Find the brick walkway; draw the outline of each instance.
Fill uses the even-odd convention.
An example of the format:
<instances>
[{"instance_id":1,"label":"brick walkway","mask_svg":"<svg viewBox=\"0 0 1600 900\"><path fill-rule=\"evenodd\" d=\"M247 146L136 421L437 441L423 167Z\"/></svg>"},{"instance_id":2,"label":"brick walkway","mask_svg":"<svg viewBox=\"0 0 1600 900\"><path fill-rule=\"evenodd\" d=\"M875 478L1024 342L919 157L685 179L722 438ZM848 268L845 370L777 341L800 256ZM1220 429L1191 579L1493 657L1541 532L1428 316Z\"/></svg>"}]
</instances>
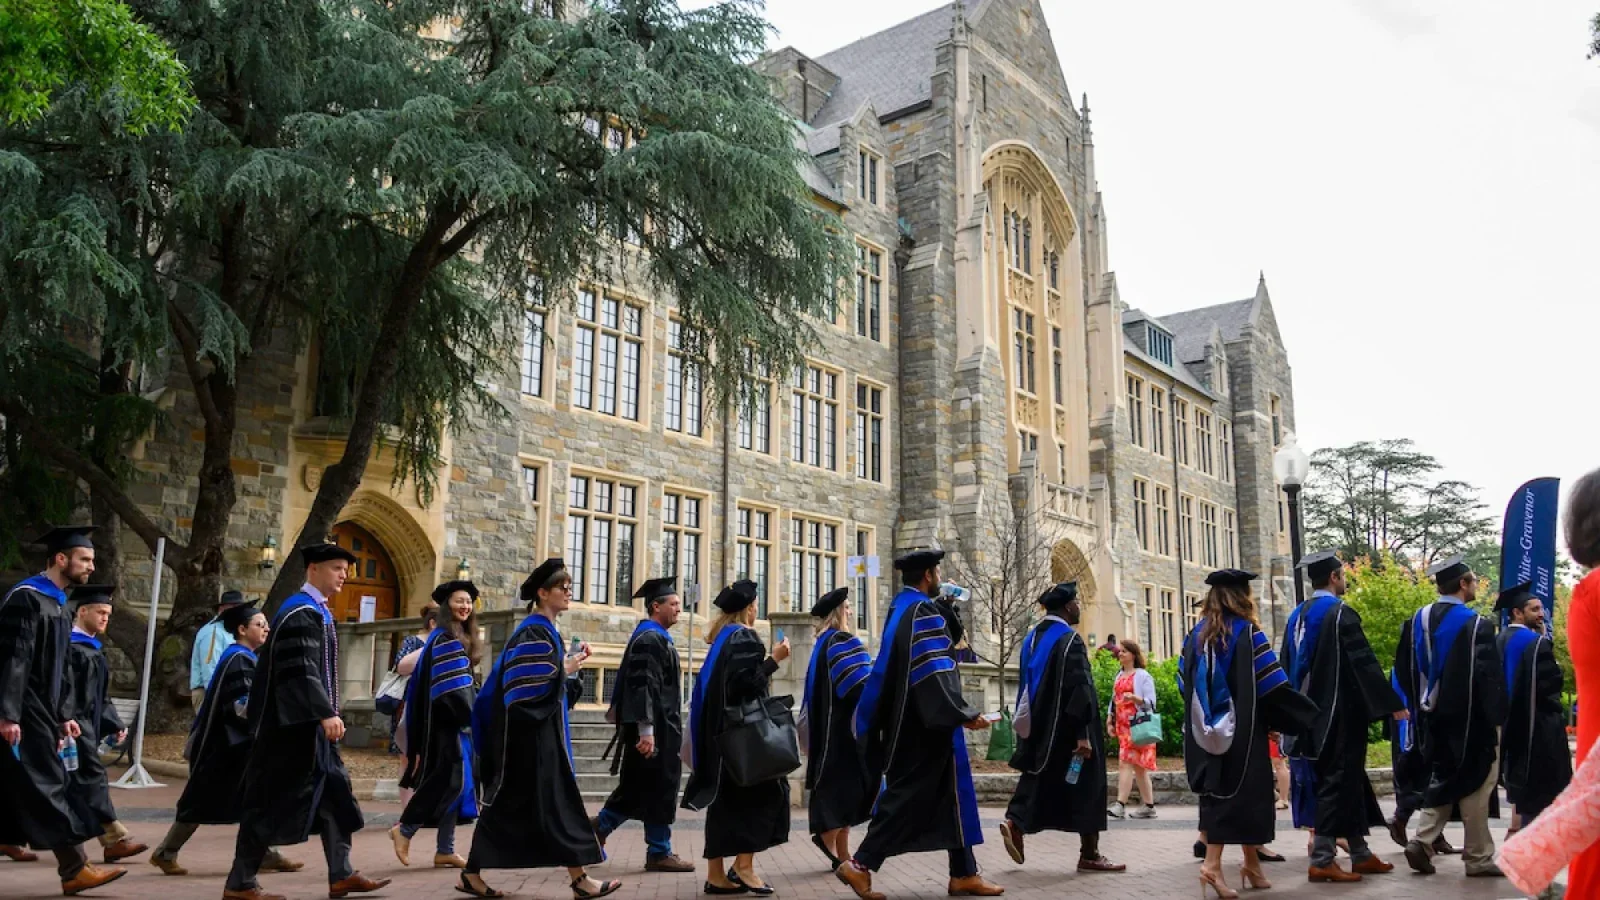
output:
<instances>
[{"instance_id":1,"label":"brick walkway","mask_svg":"<svg viewBox=\"0 0 1600 900\"><path fill-rule=\"evenodd\" d=\"M1049 833L1028 838L1029 866L1017 867L1007 857L995 831L1003 810L983 809L987 842L976 849L986 875L1007 888L1006 898L1104 898L1119 895L1154 898L1194 898L1198 865L1190 858L1197 811L1192 807L1164 807L1157 821L1116 821L1102 842L1103 853L1130 866L1122 875L1078 875L1074 871L1077 837ZM1395 873L1350 886L1310 885L1304 881L1305 845L1283 819L1276 846L1289 860L1266 868L1276 885L1272 893L1246 892L1245 897L1431 898L1448 897L1493 900L1518 896L1504 879L1465 879L1457 856L1442 861L1439 875L1428 878L1412 875L1386 835L1374 835L1374 848L1399 866ZM163 877L142 856L129 862L130 873L118 882L84 896L109 900L219 898L232 853L233 827L203 827L181 854L191 874L184 878ZM385 831L399 815L396 803L363 803L370 825L356 836L352 859L366 875L396 879L380 896L392 900L464 897L453 890L455 872L400 866L394 858ZM790 843L758 858L758 870L778 889L777 898L847 900L854 896L825 871L825 862L805 837L805 811L797 809ZM626 881L618 899L699 898L703 876L642 873L644 850L641 830L631 824L610 838L610 860L594 874ZM875 882L892 897L944 898L945 863L942 853L891 859ZM113 798L135 838L156 845L170 822L178 790L172 786L142 791L114 791ZM47 857L29 865L0 860L0 898L60 897L53 866ZM267 876L263 884L271 890L306 900L327 896L319 846L314 841L289 850L291 856L308 864L300 874ZM490 872L492 885L523 898L566 900L570 897L563 871L537 870ZM702 817L685 813L675 830L675 849L686 858L699 857ZM413 842L413 863L431 859L433 832L424 830ZM1229 883L1238 888L1237 850L1226 856ZM470 845L470 827L457 836L463 856ZM1459 845L1459 826L1447 834Z\"/></svg>"}]
</instances>

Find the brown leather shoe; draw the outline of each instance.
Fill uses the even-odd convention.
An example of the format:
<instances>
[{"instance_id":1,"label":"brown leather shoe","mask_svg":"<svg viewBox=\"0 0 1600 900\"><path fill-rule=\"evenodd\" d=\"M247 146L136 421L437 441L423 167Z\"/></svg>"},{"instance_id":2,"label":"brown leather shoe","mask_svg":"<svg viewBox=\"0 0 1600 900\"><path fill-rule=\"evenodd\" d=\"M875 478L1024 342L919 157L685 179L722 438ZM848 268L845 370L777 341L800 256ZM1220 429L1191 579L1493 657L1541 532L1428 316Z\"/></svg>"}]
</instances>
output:
<instances>
[{"instance_id":1,"label":"brown leather shoe","mask_svg":"<svg viewBox=\"0 0 1600 900\"><path fill-rule=\"evenodd\" d=\"M264 873L272 872L287 873L297 872L304 868L305 863L287 858L274 851L268 853L258 871Z\"/></svg>"},{"instance_id":2,"label":"brown leather shoe","mask_svg":"<svg viewBox=\"0 0 1600 900\"><path fill-rule=\"evenodd\" d=\"M222 896L224 900L288 900L284 895L270 894L258 886L243 890L231 890L225 889Z\"/></svg>"},{"instance_id":3,"label":"brown leather shoe","mask_svg":"<svg viewBox=\"0 0 1600 900\"><path fill-rule=\"evenodd\" d=\"M0 855L7 857L16 862L33 862L39 859L38 855L22 847L13 845L0 845Z\"/></svg>"},{"instance_id":4,"label":"brown leather shoe","mask_svg":"<svg viewBox=\"0 0 1600 900\"><path fill-rule=\"evenodd\" d=\"M1391 872L1395 868L1394 864L1385 861L1374 855L1362 861L1353 864L1351 868L1353 872L1364 875L1371 874L1383 874Z\"/></svg>"},{"instance_id":5,"label":"brown leather shoe","mask_svg":"<svg viewBox=\"0 0 1600 900\"><path fill-rule=\"evenodd\" d=\"M1008 854L1016 864L1021 865L1025 863L1025 836L1018 827L1008 819L999 824L1004 846Z\"/></svg>"},{"instance_id":6,"label":"brown leather shoe","mask_svg":"<svg viewBox=\"0 0 1600 900\"><path fill-rule=\"evenodd\" d=\"M1004 888L986 881L979 875L973 875L962 878L950 879L947 893L951 896L982 896L987 897L998 896L1004 893Z\"/></svg>"},{"instance_id":7,"label":"brown leather shoe","mask_svg":"<svg viewBox=\"0 0 1600 900\"><path fill-rule=\"evenodd\" d=\"M149 860L150 864L160 870L164 876L183 876L188 874L187 869L179 864L176 857L167 858L155 853Z\"/></svg>"},{"instance_id":8,"label":"brown leather shoe","mask_svg":"<svg viewBox=\"0 0 1600 900\"><path fill-rule=\"evenodd\" d=\"M392 879L373 880L357 872L343 879L330 885L328 894L331 900L338 900L352 893L364 893L376 891L390 884Z\"/></svg>"},{"instance_id":9,"label":"brown leather shoe","mask_svg":"<svg viewBox=\"0 0 1600 900\"><path fill-rule=\"evenodd\" d=\"M123 838L111 845L104 847L103 852L103 862L111 863L137 855L149 849L147 844L134 842L127 838Z\"/></svg>"},{"instance_id":10,"label":"brown leather shoe","mask_svg":"<svg viewBox=\"0 0 1600 900\"><path fill-rule=\"evenodd\" d=\"M645 870L649 872L678 873L689 873L697 870L694 864L684 860L674 854L669 854L662 857L647 860L645 864Z\"/></svg>"},{"instance_id":11,"label":"brown leather shoe","mask_svg":"<svg viewBox=\"0 0 1600 900\"><path fill-rule=\"evenodd\" d=\"M1077 870L1081 872L1105 872L1112 873L1126 871L1126 865L1113 862L1103 856L1097 856L1091 859L1080 857L1077 864Z\"/></svg>"},{"instance_id":12,"label":"brown leather shoe","mask_svg":"<svg viewBox=\"0 0 1600 900\"><path fill-rule=\"evenodd\" d=\"M85 864L73 878L62 882L62 891L64 896L74 896L85 891L96 888L117 880L127 873L127 869L117 868L99 868L91 864Z\"/></svg>"},{"instance_id":13,"label":"brown leather shoe","mask_svg":"<svg viewBox=\"0 0 1600 900\"><path fill-rule=\"evenodd\" d=\"M886 900L886 894L871 890L872 878L872 872L857 869L851 861L844 861L835 871L836 877L852 889L860 900Z\"/></svg>"},{"instance_id":14,"label":"brown leather shoe","mask_svg":"<svg viewBox=\"0 0 1600 900\"><path fill-rule=\"evenodd\" d=\"M433 858L433 868L447 868L464 869L467 864L467 860L459 855L454 853L448 854L438 854L436 853Z\"/></svg>"},{"instance_id":15,"label":"brown leather shoe","mask_svg":"<svg viewBox=\"0 0 1600 900\"><path fill-rule=\"evenodd\" d=\"M1357 882L1362 880L1362 875L1357 873L1344 870L1336 862L1326 867L1308 867L1308 881L1312 883L1342 883Z\"/></svg>"}]
</instances>

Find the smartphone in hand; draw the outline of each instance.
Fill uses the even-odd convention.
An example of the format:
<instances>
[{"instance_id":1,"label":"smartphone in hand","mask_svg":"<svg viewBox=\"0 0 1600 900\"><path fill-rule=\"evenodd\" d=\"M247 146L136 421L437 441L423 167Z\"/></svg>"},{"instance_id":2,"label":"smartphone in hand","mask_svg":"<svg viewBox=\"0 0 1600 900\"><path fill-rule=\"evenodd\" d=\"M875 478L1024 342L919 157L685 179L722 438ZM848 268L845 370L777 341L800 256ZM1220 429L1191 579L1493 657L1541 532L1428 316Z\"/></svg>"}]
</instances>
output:
<instances>
[{"instance_id":1,"label":"smartphone in hand","mask_svg":"<svg viewBox=\"0 0 1600 900\"><path fill-rule=\"evenodd\" d=\"M778 643L782 643L785 639L785 634L783 628L777 628L775 636L775 641Z\"/></svg>"},{"instance_id":2,"label":"smartphone in hand","mask_svg":"<svg viewBox=\"0 0 1600 900\"><path fill-rule=\"evenodd\" d=\"M992 723L1001 721L1002 717L1002 713L998 712L991 712L983 714L982 718Z\"/></svg>"}]
</instances>

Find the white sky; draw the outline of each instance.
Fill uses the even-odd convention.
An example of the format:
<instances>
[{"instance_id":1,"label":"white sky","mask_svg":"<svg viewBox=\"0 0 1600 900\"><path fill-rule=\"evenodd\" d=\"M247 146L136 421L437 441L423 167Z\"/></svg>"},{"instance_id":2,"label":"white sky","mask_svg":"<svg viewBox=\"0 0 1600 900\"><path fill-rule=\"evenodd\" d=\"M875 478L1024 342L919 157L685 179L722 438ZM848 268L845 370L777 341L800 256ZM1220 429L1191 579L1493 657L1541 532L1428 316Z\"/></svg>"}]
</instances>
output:
<instances>
[{"instance_id":1,"label":"white sky","mask_svg":"<svg viewBox=\"0 0 1600 900\"><path fill-rule=\"evenodd\" d=\"M1042 0L1068 85L1092 106L1098 177L1108 208L1111 261L1124 301L1157 314L1248 297L1264 269L1294 369L1297 426L1308 450L1366 439L1408 437L1445 464L1447 473L1478 485L1498 520L1510 493L1527 478L1557 474L1568 484L1600 462L1600 434L1591 404L1600 391L1600 298L1595 287L1600 231L1600 62L1585 58L1588 19L1600 10L1600 0L1450 0L1334 0L1328 3ZM938 6L935 0L767 0L775 41L815 56Z\"/></svg>"}]
</instances>

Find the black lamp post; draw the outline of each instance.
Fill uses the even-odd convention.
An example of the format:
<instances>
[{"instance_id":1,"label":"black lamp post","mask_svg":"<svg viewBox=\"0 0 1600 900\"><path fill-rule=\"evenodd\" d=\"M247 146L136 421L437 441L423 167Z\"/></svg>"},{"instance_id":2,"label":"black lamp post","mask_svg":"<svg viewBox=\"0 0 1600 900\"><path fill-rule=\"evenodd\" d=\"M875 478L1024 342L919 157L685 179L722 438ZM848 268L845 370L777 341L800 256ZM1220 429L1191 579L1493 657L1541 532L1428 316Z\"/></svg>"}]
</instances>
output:
<instances>
[{"instance_id":1,"label":"black lamp post","mask_svg":"<svg viewBox=\"0 0 1600 900\"><path fill-rule=\"evenodd\" d=\"M1299 447L1293 433L1285 436L1285 442L1274 456L1274 473L1287 496L1291 545L1291 566L1296 606L1304 602L1304 589L1299 566L1303 554L1302 543L1302 524L1300 508L1300 496L1303 484L1309 472L1310 460L1307 454Z\"/></svg>"}]
</instances>

